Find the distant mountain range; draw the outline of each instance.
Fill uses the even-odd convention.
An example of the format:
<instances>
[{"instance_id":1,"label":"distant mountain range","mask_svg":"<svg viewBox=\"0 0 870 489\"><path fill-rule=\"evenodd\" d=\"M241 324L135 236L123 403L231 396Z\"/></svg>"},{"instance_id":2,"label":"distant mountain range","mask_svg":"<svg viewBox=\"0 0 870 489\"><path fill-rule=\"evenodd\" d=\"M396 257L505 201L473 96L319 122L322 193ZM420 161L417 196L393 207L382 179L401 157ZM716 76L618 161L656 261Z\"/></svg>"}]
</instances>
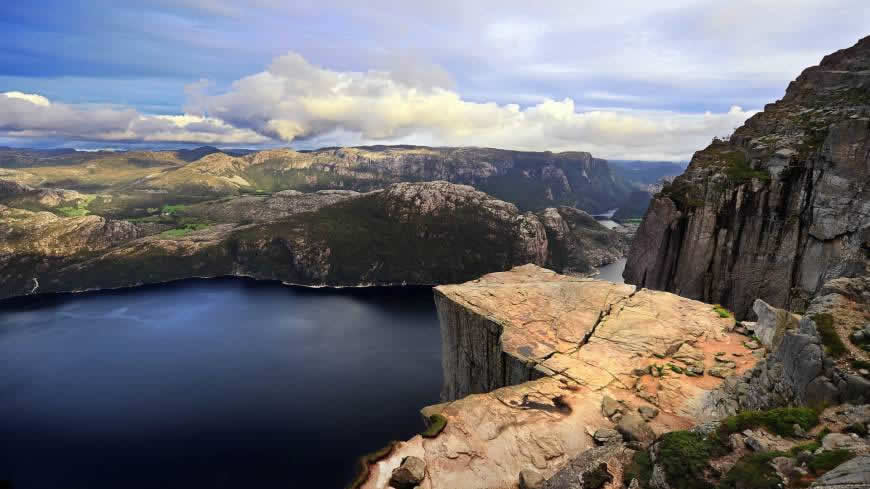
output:
<instances>
[{"instance_id":1,"label":"distant mountain range","mask_svg":"<svg viewBox=\"0 0 870 489\"><path fill-rule=\"evenodd\" d=\"M243 150L223 150L210 146L170 151L87 151L0 148L0 178L36 186L57 187L90 192L119 193L159 191L201 200L219 195L261 194L287 190L311 191L336 189L362 191L376 190L394 183L442 180L471 185L498 198L514 203L522 210L537 210L557 206L571 206L594 214L621 207L620 217L637 217L643 214L650 197L649 187L662 179L682 173L680 163L624 161L608 162L584 152L527 152L473 147L447 148L401 145L396 146L333 147L310 150L275 149L259 151Z\"/></svg>"}]
</instances>

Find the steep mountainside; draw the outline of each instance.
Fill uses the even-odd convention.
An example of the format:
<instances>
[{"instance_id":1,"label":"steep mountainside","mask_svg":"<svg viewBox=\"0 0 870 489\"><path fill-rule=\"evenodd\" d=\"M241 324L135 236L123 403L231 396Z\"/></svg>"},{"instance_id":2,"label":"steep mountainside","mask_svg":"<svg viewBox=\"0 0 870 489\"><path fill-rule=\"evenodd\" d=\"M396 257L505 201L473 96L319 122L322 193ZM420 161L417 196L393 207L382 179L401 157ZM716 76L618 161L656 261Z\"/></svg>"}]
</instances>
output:
<instances>
[{"instance_id":1,"label":"steep mountainside","mask_svg":"<svg viewBox=\"0 0 870 489\"><path fill-rule=\"evenodd\" d=\"M0 185L0 298L28 294L123 287L187 278L237 275L309 285L432 284L464 281L488 272L505 270L515 265L534 263L575 272L591 272L590 266L617 260L626 246L623 237L604 228L588 215L574 209L546 209L546 226L541 217L469 187L442 182L394 184L383 190L363 194L350 191L326 191L310 194L286 191L269 196L236 197L190 205L165 205L151 216L130 221L89 214L87 204L92 196L68 191L51 192L16 184Z\"/></svg>"},{"instance_id":2,"label":"steep mountainside","mask_svg":"<svg viewBox=\"0 0 870 489\"><path fill-rule=\"evenodd\" d=\"M634 240L624 275L629 284L677 292L684 296L722 304L734 310L740 318L747 315L756 297L773 305L801 311L826 282L836 277L866 275L870 246L870 36L851 47L825 57L820 65L806 69L788 88L784 97L747 121L726 141L717 140L694 156L686 172L655 197Z\"/></svg>"}]
</instances>

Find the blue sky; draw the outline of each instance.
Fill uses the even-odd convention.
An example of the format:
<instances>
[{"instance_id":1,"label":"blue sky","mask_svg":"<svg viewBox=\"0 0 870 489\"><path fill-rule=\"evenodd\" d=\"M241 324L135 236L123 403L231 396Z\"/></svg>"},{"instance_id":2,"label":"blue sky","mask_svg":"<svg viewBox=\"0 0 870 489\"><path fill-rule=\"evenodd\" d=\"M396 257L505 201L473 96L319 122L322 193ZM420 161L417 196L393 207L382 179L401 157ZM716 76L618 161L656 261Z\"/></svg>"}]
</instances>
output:
<instances>
[{"instance_id":1,"label":"blue sky","mask_svg":"<svg viewBox=\"0 0 870 489\"><path fill-rule=\"evenodd\" d=\"M684 159L714 136L726 134L766 103L780 98L789 81L830 52L850 46L870 32L870 8L865 0L600 1L403 1L151 0L11 1L0 3L0 95L0 140L0 144L97 147L174 146L205 143L223 146L314 146L331 144L400 143L501 146L521 149L586 150L610 158Z\"/></svg>"}]
</instances>

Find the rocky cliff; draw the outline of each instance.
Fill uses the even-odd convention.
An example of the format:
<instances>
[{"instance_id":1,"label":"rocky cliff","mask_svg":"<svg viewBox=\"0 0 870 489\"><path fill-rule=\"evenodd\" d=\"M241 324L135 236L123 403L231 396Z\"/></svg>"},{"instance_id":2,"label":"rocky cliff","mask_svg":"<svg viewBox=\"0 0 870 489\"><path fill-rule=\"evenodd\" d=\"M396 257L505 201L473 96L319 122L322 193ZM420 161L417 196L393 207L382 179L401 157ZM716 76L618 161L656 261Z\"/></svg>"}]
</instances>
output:
<instances>
[{"instance_id":1,"label":"rocky cliff","mask_svg":"<svg viewBox=\"0 0 870 489\"><path fill-rule=\"evenodd\" d=\"M432 284L457 282L524 263L546 264L577 273L591 272L591 266L619 259L626 240L577 210L544 210L547 226L539 216L469 187L445 182L399 183L375 192L329 191L307 194L290 191L267 196L224 199L186 206L165 206L161 214L131 222L86 214L82 194L54 192L47 199L45 190L10 184L0 190L0 246L0 298L27 294L114 288L194 277L245 276L297 284L340 286L402 284ZM59 204L67 216L39 209ZM554 225L560 226L559 234L551 232Z\"/></svg>"},{"instance_id":2,"label":"rocky cliff","mask_svg":"<svg viewBox=\"0 0 870 489\"><path fill-rule=\"evenodd\" d=\"M621 472L616 469L634 453L621 443L624 436L640 446L650 443L659 433L686 428L708 416L704 409L708 395L722 383L722 378L696 373L721 368L740 375L752 368L757 359L733 331L734 319L721 317L712 306L664 292L637 290L632 286L560 275L531 264L462 284L436 287L435 295L442 329L445 403L423 409L424 416L442 415L447 425L436 438L418 436L395 447L392 453L371 467L371 474L363 488L390 488L390 476L406 457L416 457L425 462L426 474L419 487L426 489L452 489L515 488L520 477L549 477L585 456L614 461L614 477L621 483Z\"/></svg>"},{"instance_id":3,"label":"rocky cliff","mask_svg":"<svg viewBox=\"0 0 870 489\"><path fill-rule=\"evenodd\" d=\"M870 36L850 47L825 57L819 65L806 69L787 89L785 96L748 120L727 140L717 140L694 156L686 172L655 197L634 240L624 274L628 283L674 292L685 296L728 306L740 317L747 316L756 297L778 307L802 312L827 281L834 278L866 275L870 245Z\"/></svg>"}]
</instances>

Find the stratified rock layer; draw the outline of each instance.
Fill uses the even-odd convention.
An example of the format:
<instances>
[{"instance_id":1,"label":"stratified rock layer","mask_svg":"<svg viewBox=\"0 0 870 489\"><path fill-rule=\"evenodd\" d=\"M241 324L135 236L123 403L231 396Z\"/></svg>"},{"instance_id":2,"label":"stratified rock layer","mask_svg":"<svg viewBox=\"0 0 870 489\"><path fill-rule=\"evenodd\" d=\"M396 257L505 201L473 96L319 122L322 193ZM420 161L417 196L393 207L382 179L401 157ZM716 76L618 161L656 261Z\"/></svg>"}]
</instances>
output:
<instances>
[{"instance_id":1,"label":"stratified rock layer","mask_svg":"<svg viewBox=\"0 0 870 489\"><path fill-rule=\"evenodd\" d=\"M754 365L755 359L732 331L734 319L720 317L711 306L668 293L636 289L632 286L565 276L529 264L462 284L437 287L435 292L443 336L444 403L423 409L424 417L440 414L448 419L445 429L435 438L416 437L400 445L390 456L374 465L366 488L385 488L391 474L404 457L413 455L426 461L427 475L420 488L467 489L515 487L520 472L531 468L548 479L582 453L597 446L595 439L617 428L634 433L657 433L686 428L706 417L707 394L722 382L718 377L677 374L678 365L706 368L727 363L733 373L742 373ZM638 413L640 407L658 408L659 413L647 422ZM656 377L642 373L655 369Z\"/></svg>"},{"instance_id":2,"label":"stratified rock layer","mask_svg":"<svg viewBox=\"0 0 870 489\"><path fill-rule=\"evenodd\" d=\"M803 310L829 279L867 274L867 251L870 240L870 36L852 47L824 57L820 65L806 69L788 88L783 99L765 107L764 111L752 117L726 141L717 141L695 154L687 171L654 198L632 244L624 275L627 282L646 287L671 291L687 297L725 305L745 318L756 298L792 310Z\"/></svg>"}]
</instances>

